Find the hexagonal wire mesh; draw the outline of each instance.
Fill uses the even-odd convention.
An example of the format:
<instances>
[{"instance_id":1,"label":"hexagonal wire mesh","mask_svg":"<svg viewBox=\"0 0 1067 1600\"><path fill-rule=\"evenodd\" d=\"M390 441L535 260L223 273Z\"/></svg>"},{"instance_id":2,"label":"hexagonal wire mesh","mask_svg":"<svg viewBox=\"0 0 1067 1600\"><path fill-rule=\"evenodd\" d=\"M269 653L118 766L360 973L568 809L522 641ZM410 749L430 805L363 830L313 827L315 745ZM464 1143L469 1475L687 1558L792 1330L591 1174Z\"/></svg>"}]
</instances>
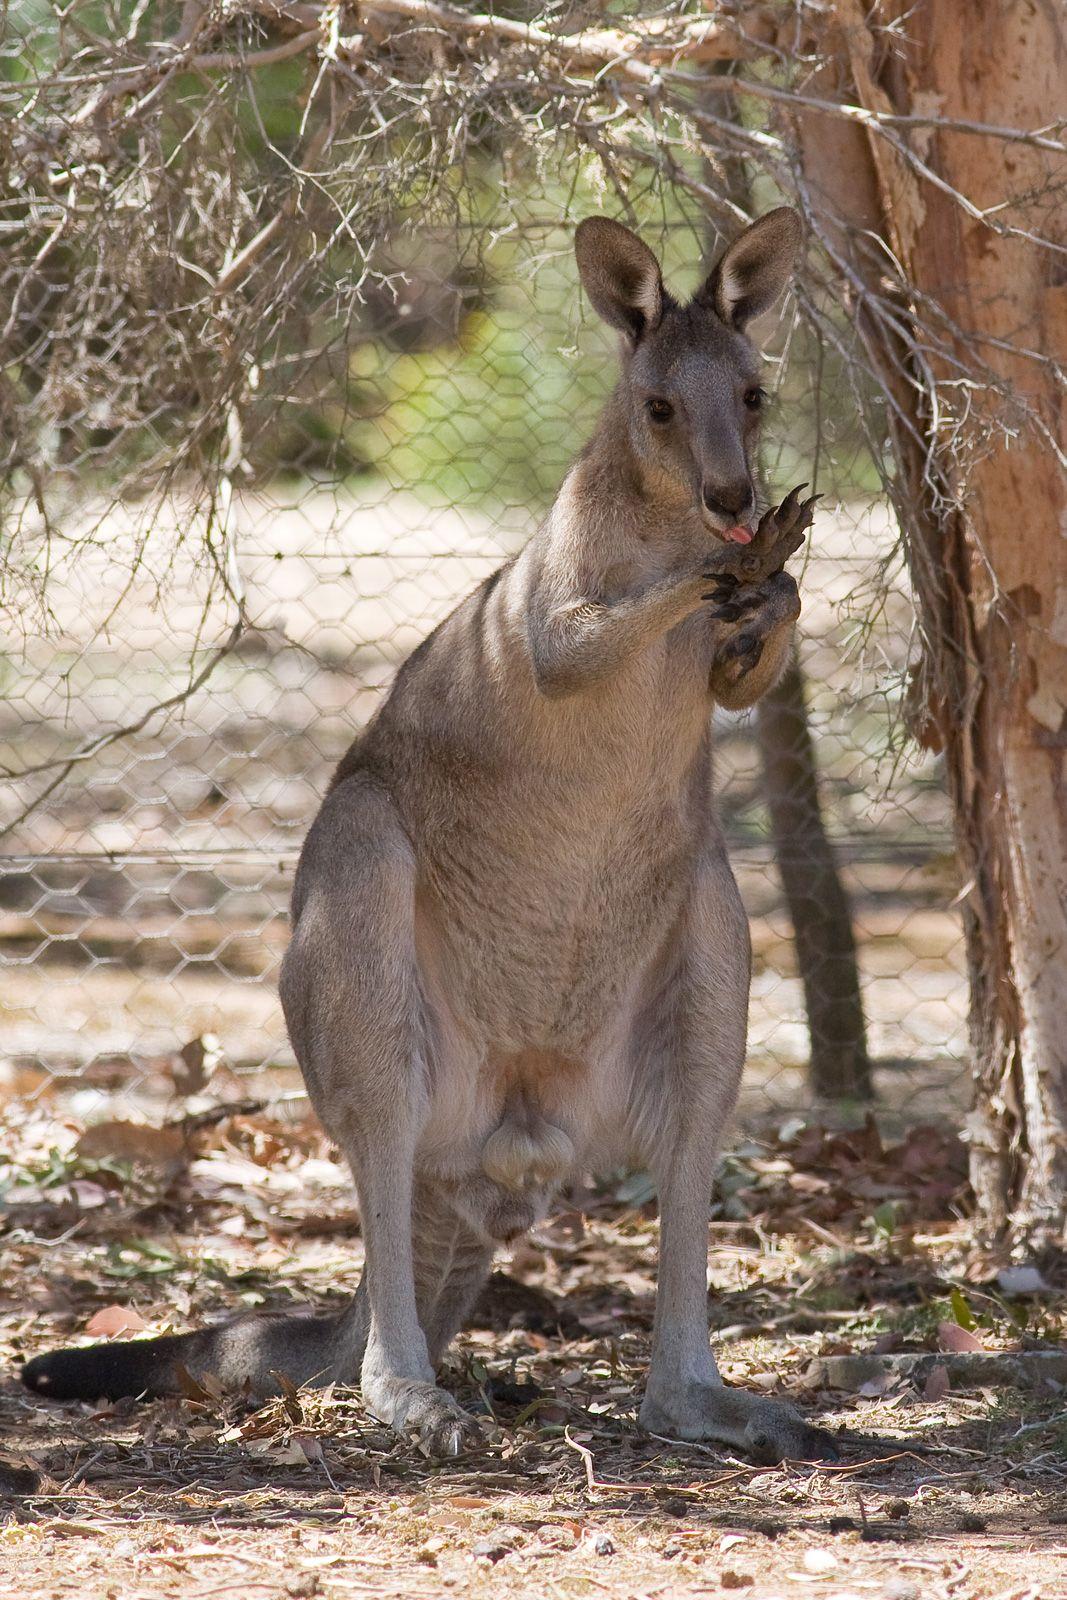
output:
<instances>
[{"instance_id":1,"label":"hexagonal wire mesh","mask_svg":"<svg viewBox=\"0 0 1067 1600\"><path fill-rule=\"evenodd\" d=\"M452 605L529 535L611 382L613 349L577 297L566 205L552 188L534 197L524 227L486 208L474 226L402 228L357 297L359 318L343 327L308 316L301 330L313 348L292 390L249 362L213 476L193 450L146 495L93 441L122 427L108 414L88 418L79 454L65 456L62 509L19 499L6 576L0 756L5 855L0 860L3 1053L13 1088L65 1087L85 1114L116 1098L146 1104L200 1082L206 1066L278 1093L296 1082L275 991L291 877L300 842L337 759L378 702L398 663ZM901 752L896 712L911 639L911 613L893 528L841 395L801 352L774 366L768 481L778 491L818 470L825 499L803 567L800 647L825 820L851 900L877 1093L910 1111L945 1108L964 1095L965 980L952 892L947 808L934 765ZM753 924L755 959L749 1075L741 1109L750 1118L811 1104L804 1004L771 836L755 719L717 713L720 808ZM694 278L702 241L689 216L659 210L650 236Z\"/></svg>"}]
</instances>

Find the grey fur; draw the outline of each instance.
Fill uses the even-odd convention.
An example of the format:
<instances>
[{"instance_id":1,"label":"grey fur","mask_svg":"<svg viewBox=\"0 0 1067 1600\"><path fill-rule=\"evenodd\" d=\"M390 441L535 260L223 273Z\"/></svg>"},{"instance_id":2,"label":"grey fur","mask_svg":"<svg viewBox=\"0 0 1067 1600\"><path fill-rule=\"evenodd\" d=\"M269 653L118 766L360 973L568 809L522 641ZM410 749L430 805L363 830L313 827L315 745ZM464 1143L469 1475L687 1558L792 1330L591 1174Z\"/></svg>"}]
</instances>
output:
<instances>
[{"instance_id":1,"label":"grey fur","mask_svg":"<svg viewBox=\"0 0 1067 1600\"><path fill-rule=\"evenodd\" d=\"M783 565L811 518L792 496L747 545L723 542L754 501L756 353L738 329L737 305L762 306L793 264L795 222L752 228L689 307L670 299L651 253L620 225L594 218L578 230L578 263L594 304L624 333L622 377L592 440L571 469L544 524L520 555L480 586L409 658L377 715L343 760L301 855L280 992L291 1037L319 1117L350 1160L359 1193L367 1267L352 1309L332 1319L254 1318L177 1340L145 1379L152 1346L141 1346L135 1381L155 1393L178 1385L181 1366L269 1392L279 1370L298 1381L359 1380L370 1412L442 1453L457 1452L472 1421L435 1382L434 1367L472 1304L496 1248L544 1216L559 1185L580 1171L640 1162L655 1174L661 1199L661 1261L652 1361L640 1419L654 1432L719 1442L764 1460L827 1454L833 1447L786 1406L721 1385L707 1337L707 1214L718 1142L734 1102L745 1053L749 975L748 928L711 803L711 705L750 706L780 672L800 602ZM25 1376L41 1392L72 1393L104 1375L91 1350L39 1358Z\"/></svg>"}]
</instances>

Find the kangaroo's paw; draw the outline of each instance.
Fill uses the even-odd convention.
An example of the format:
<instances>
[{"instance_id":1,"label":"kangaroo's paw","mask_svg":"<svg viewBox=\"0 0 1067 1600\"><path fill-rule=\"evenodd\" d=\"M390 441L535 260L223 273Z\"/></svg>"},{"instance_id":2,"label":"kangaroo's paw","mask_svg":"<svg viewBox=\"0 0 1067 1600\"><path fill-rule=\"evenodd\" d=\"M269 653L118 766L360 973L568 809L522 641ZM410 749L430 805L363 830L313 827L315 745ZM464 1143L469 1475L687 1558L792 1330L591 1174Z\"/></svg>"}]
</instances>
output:
<instances>
[{"instance_id":1,"label":"kangaroo's paw","mask_svg":"<svg viewBox=\"0 0 1067 1600\"><path fill-rule=\"evenodd\" d=\"M758 584L742 586L715 602L710 615L716 620L730 625L716 647L714 668L724 673L729 684L738 683L759 664L767 638L779 628L795 621L802 611L796 581L787 573L779 572Z\"/></svg>"},{"instance_id":2,"label":"kangaroo's paw","mask_svg":"<svg viewBox=\"0 0 1067 1600\"><path fill-rule=\"evenodd\" d=\"M480 1432L476 1421L449 1394L431 1382L381 1375L368 1378L365 1374L362 1385L364 1403L371 1414L407 1438L413 1438L428 1454L440 1457L458 1457Z\"/></svg>"},{"instance_id":3,"label":"kangaroo's paw","mask_svg":"<svg viewBox=\"0 0 1067 1600\"><path fill-rule=\"evenodd\" d=\"M647 1394L640 1411L640 1424L649 1432L679 1439L720 1443L761 1465L772 1465L784 1460L809 1461L834 1461L839 1455L831 1435L807 1423L790 1405L717 1384L679 1384L668 1394Z\"/></svg>"},{"instance_id":4,"label":"kangaroo's paw","mask_svg":"<svg viewBox=\"0 0 1067 1600\"><path fill-rule=\"evenodd\" d=\"M800 492L806 485L800 485L792 490L778 507L766 510L749 545L728 545L705 555L701 569L703 578L711 587L712 592L703 596L722 601L741 586L755 586L781 571L789 557L801 546L812 523L818 494L801 501Z\"/></svg>"}]
</instances>

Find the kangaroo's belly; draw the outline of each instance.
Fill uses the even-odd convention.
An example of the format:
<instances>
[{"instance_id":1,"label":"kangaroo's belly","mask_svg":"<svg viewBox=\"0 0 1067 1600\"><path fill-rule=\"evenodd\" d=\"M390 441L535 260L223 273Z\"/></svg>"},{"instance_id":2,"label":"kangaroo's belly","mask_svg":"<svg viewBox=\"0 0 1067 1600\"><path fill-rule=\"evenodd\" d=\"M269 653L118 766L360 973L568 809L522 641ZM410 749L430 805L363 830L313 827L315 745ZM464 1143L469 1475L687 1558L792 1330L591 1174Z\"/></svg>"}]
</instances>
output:
<instances>
[{"instance_id":1,"label":"kangaroo's belly","mask_svg":"<svg viewBox=\"0 0 1067 1600\"><path fill-rule=\"evenodd\" d=\"M619 1022L681 913L686 897L694 852L690 841L606 832L592 841L562 834L518 855L489 840L466 850L462 866L454 858L430 877L423 924L449 1003L466 1028L508 1055L535 1048L563 1060L581 1058Z\"/></svg>"},{"instance_id":2,"label":"kangaroo's belly","mask_svg":"<svg viewBox=\"0 0 1067 1600\"><path fill-rule=\"evenodd\" d=\"M422 1142L422 1162L443 1176L482 1172L510 1190L558 1185L575 1164L601 1167L623 1161L630 1152L628 1127L633 1101L633 1035L657 982L664 953L686 904L693 853L690 841L607 831L576 841L572 830L517 858L489 840L423 875L427 891L417 917L418 963L427 1012L427 1056L432 1106Z\"/></svg>"}]
</instances>

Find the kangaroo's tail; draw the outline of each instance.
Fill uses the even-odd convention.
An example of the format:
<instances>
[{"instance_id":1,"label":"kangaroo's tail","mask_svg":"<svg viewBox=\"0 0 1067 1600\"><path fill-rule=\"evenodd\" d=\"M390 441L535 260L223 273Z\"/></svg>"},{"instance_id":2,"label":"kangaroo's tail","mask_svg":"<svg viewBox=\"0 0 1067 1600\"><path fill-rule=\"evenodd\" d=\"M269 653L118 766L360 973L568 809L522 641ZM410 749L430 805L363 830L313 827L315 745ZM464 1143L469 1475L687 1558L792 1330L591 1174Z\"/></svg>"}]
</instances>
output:
<instances>
[{"instance_id":1,"label":"kangaroo's tail","mask_svg":"<svg viewBox=\"0 0 1067 1600\"><path fill-rule=\"evenodd\" d=\"M203 1330L157 1338L58 1350L32 1359L20 1373L26 1387L47 1398L59 1400L135 1397L153 1398L188 1393L188 1380L210 1379L226 1390L244 1390L261 1397L280 1392L279 1374L295 1385L358 1380L367 1334L365 1296L358 1291L353 1303L339 1315L318 1315L307 1312L252 1314Z\"/></svg>"}]
</instances>

